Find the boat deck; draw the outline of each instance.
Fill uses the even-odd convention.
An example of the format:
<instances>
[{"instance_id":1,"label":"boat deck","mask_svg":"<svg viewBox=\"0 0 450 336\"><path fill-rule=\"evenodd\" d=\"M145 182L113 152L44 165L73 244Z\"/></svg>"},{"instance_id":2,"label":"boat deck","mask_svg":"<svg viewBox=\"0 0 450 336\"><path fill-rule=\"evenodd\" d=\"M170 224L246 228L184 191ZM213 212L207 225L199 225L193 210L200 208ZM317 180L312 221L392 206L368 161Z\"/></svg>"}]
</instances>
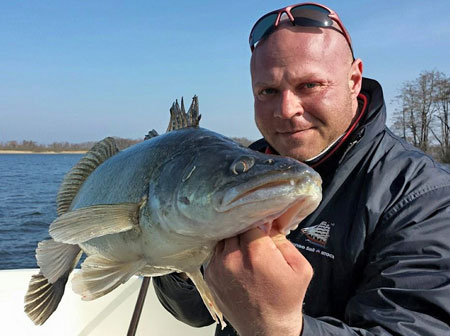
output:
<instances>
[{"instance_id":1,"label":"boat deck","mask_svg":"<svg viewBox=\"0 0 450 336\"><path fill-rule=\"evenodd\" d=\"M38 269L22 269L20 270L0 270L0 310L1 330L3 335L43 335L47 336L58 335L88 335L92 336L117 335L126 335L138 295L142 279L136 276L110 293L94 301L82 301L80 297L71 290L70 278L59 307L43 326L35 326L23 311L23 301L31 275L38 273ZM153 290L154 286L150 285L137 330L136 335L157 336L171 336L175 335L194 336L209 336L214 335L215 325L202 328L193 328L178 321L165 310L159 302Z\"/></svg>"}]
</instances>

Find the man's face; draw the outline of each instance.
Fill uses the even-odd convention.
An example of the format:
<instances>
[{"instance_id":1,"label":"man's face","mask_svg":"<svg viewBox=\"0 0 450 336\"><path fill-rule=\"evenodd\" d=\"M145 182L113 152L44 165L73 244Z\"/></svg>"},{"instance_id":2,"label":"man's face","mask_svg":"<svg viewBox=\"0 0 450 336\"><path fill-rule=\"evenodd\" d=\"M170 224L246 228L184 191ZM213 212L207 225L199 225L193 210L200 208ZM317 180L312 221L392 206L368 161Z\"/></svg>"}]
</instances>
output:
<instances>
[{"instance_id":1,"label":"man's face","mask_svg":"<svg viewBox=\"0 0 450 336\"><path fill-rule=\"evenodd\" d=\"M312 158L320 153L346 131L355 115L357 108L356 98L359 93L361 81L362 64L359 59L353 63L347 43L342 35L330 29L305 28L306 27L280 27L256 48L252 56L251 65L252 85L254 97L255 117L256 125L267 141L282 155L292 157L302 161Z\"/></svg>"}]
</instances>

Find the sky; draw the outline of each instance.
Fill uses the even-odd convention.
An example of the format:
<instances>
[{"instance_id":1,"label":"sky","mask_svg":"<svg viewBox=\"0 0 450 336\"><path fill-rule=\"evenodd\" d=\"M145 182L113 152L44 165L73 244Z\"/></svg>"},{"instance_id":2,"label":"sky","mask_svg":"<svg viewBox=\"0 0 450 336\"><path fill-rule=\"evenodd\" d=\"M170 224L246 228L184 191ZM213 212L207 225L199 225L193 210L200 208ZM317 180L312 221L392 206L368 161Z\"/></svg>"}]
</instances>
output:
<instances>
[{"instance_id":1,"label":"sky","mask_svg":"<svg viewBox=\"0 0 450 336\"><path fill-rule=\"evenodd\" d=\"M291 2L272 0L227 1L79 0L52 1L42 0L1 0L0 5L0 142L30 140L43 144L67 141L73 143L99 140L109 135L133 139L142 138L151 128L164 133L169 120L169 108L174 100L184 97L186 106L190 104L192 96L197 95L202 116L201 126L231 137L245 137L256 141L260 136L253 119L253 99L250 82L248 34L255 21L269 11L292 4ZM450 0L425 1L421 0L327 0L322 3L332 8L338 13L351 35L355 56L363 60L364 76L378 80L383 87L390 118L395 107L394 99L404 82L416 79L422 71L439 70L450 76Z\"/></svg>"}]
</instances>

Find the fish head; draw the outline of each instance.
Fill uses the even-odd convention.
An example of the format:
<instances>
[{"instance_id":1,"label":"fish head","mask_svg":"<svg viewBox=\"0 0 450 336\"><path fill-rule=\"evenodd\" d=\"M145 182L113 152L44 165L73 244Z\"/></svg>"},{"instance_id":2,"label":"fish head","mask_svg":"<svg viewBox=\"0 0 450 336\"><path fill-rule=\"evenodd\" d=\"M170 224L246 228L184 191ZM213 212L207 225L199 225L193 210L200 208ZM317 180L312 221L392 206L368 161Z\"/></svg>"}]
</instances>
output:
<instances>
[{"instance_id":1,"label":"fish head","mask_svg":"<svg viewBox=\"0 0 450 336\"><path fill-rule=\"evenodd\" d=\"M182 235L215 240L219 240L236 235L258 226L286 234L315 209L321 201L321 179L318 173L306 165L294 159L261 153L242 146L231 140L213 132L196 130L178 153L162 165L155 183L150 185L149 199L150 213L157 217L157 221L168 230Z\"/></svg>"}]
</instances>

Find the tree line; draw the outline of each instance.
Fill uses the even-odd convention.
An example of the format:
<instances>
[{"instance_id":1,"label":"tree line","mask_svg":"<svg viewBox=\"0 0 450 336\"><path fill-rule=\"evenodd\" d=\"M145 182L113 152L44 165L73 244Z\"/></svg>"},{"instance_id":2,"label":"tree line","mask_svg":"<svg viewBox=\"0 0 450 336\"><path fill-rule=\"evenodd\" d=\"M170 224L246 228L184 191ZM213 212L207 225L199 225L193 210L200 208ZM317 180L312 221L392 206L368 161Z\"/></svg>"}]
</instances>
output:
<instances>
[{"instance_id":1,"label":"tree line","mask_svg":"<svg viewBox=\"0 0 450 336\"><path fill-rule=\"evenodd\" d=\"M422 71L416 79L404 83L401 88L400 93L394 100L399 104L393 115L393 124L390 126L395 133L422 150L432 155L441 162L450 163L450 139L449 114L450 92L450 78L445 73L435 70L431 71Z\"/></svg>"},{"instance_id":2,"label":"tree line","mask_svg":"<svg viewBox=\"0 0 450 336\"><path fill-rule=\"evenodd\" d=\"M21 141L16 141L0 142L0 150L28 151L39 153L44 152L55 152L84 151L88 151L96 142L92 141L79 143L59 142L54 142L48 145L44 144L40 144L34 141L30 140L25 140ZM143 139L130 139L115 137L116 143L119 149L123 149L128 147L139 142L143 141Z\"/></svg>"},{"instance_id":3,"label":"tree line","mask_svg":"<svg viewBox=\"0 0 450 336\"><path fill-rule=\"evenodd\" d=\"M96 142L91 141L89 142L78 143L60 142L54 142L47 145L38 143L34 141L30 140L24 140L22 141L16 141L0 142L0 150L23 151L27 151L39 153L48 152L57 152L55 153L63 152L84 151L88 151ZM140 142L144 139L130 139L115 137L114 138L119 149L123 149ZM247 146L254 141L252 141L244 137L238 138L231 138L235 141L240 143L245 146Z\"/></svg>"}]
</instances>

